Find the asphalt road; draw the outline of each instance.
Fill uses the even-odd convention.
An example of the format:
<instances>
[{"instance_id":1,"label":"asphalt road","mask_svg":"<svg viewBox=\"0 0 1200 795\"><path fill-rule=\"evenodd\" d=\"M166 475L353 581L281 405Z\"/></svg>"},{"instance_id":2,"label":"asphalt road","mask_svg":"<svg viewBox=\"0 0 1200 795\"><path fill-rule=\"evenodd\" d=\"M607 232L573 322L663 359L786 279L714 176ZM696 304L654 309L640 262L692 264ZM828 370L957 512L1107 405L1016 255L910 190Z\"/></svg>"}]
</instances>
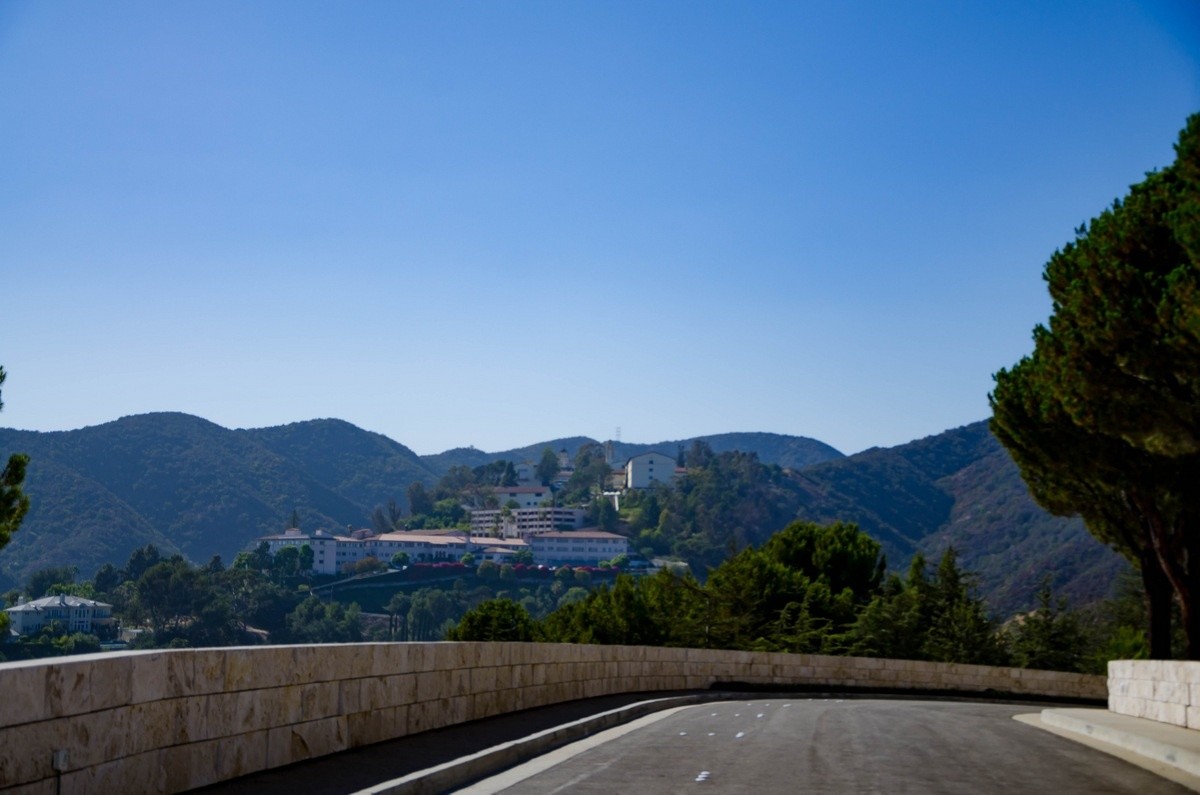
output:
<instances>
[{"instance_id":1,"label":"asphalt road","mask_svg":"<svg viewBox=\"0 0 1200 795\"><path fill-rule=\"evenodd\" d=\"M970 702L792 698L710 703L660 713L563 748L469 787L462 793L635 793L641 795L664 793L962 793L1184 793L1188 790L1116 758L1012 719L1013 715L1038 711L1027 706Z\"/></svg>"}]
</instances>

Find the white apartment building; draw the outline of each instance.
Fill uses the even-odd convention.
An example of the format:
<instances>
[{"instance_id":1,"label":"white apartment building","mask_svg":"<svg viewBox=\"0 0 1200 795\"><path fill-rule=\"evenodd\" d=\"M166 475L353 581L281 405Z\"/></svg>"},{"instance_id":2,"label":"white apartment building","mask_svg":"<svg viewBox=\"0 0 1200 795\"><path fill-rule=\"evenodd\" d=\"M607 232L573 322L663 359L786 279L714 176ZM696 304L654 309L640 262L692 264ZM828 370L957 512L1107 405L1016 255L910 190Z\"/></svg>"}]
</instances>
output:
<instances>
[{"instance_id":1,"label":"white apartment building","mask_svg":"<svg viewBox=\"0 0 1200 795\"><path fill-rule=\"evenodd\" d=\"M629 543L626 537L598 530L581 530L566 532L548 532L531 535L527 539L536 561L548 564L572 564L595 565L629 551Z\"/></svg>"},{"instance_id":2,"label":"white apartment building","mask_svg":"<svg viewBox=\"0 0 1200 795\"><path fill-rule=\"evenodd\" d=\"M287 546L299 547L308 544L314 551L313 569L314 573L331 575L344 572L349 566L371 557L386 563L399 552L407 554L411 562L457 561L469 551L480 561L491 560L502 562L516 552L529 547L524 540L470 535L463 531L449 531L437 533L401 532L362 537L336 536L320 531L310 535L296 529L290 529L284 533L258 538L258 542L266 542L272 554Z\"/></svg>"},{"instance_id":3,"label":"white apartment building","mask_svg":"<svg viewBox=\"0 0 1200 795\"><path fill-rule=\"evenodd\" d=\"M564 528L578 529L583 527L586 511L578 508L553 508L546 506L532 508L522 508L510 511L506 517L504 510L490 509L470 510L472 533L487 534L497 531L504 537L525 537L531 533L556 530Z\"/></svg>"},{"instance_id":4,"label":"white apartment building","mask_svg":"<svg viewBox=\"0 0 1200 795\"><path fill-rule=\"evenodd\" d=\"M671 484L676 476L676 458L652 451L629 458L625 465L625 487L629 489L639 489L648 488L657 483Z\"/></svg>"},{"instance_id":5,"label":"white apartment building","mask_svg":"<svg viewBox=\"0 0 1200 795\"><path fill-rule=\"evenodd\" d=\"M31 601L23 601L5 611L9 616L11 630L21 635L28 635L39 631L46 626L56 622L67 632L91 633L99 628L113 623L112 605L76 596L54 595Z\"/></svg>"}]
</instances>

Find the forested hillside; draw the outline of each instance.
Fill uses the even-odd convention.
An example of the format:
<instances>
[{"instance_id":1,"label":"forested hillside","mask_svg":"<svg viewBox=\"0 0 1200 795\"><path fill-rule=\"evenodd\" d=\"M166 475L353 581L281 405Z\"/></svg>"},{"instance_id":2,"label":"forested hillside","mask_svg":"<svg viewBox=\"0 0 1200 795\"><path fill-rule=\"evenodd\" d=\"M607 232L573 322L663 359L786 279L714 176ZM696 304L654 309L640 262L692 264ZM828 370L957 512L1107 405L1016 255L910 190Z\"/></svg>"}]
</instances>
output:
<instances>
[{"instance_id":1,"label":"forested hillside","mask_svg":"<svg viewBox=\"0 0 1200 795\"><path fill-rule=\"evenodd\" d=\"M428 483L436 479L433 471L410 449L382 435L366 431L342 420L324 419L260 429L242 430L238 432L297 466L308 476L354 504L368 509L392 499L403 506L407 484L418 481Z\"/></svg>"},{"instance_id":2,"label":"forested hillside","mask_svg":"<svg viewBox=\"0 0 1200 795\"><path fill-rule=\"evenodd\" d=\"M1030 606L1042 580L1049 574L1054 590L1080 605L1106 596L1118 574L1128 568L1123 559L1090 536L1080 520L1052 517L1034 503L1011 459L988 430L984 421L893 448L869 450L845 459L811 467L793 476L800 491L797 516L820 522L840 520L855 522L882 544L892 570L902 569L918 550L934 561L948 545L958 549L963 567L979 576L979 587L997 613L1010 613Z\"/></svg>"},{"instance_id":3,"label":"forested hillside","mask_svg":"<svg viewBox=\"0 0 1200 795\"><path fill-rule=\"evenodd\" d=\"M1050 574L1056 590L1080 604L1102 597L1125 564L1089 536L1078 521L1053 518L1033 504L1010 459L981 422L890 449L873 449L847 458L819 441L773 434L729 434L649 445L620 444L617 458L652 448L675 456L683 445L690 473L673 490L623 499L621 531L631 535L635 550L677 555L689 561L700 576L736 551L762 543L793 519L855 522L880 542L892 570L902 570L916 550L935 561L951 543L958 549L963 567L979 574L981 592L1000 614L1030 607L1043 576ZM88 577L103 563L120 563L135 549L151 542L167 553L177 550L199 564L218 553L228 562L256 537L288 527L295 511L302 529L372 527L372 513L391 502L405 513L410 483L437 484L442 468L473 461L496 462L505 457L468 448L422 459L399 443L338 420L319 420L265 429L230 430L185 414L150 414L69 432L39 433L0 429L0 456L19 450L31 455L27 485L32 507L19 533L0 555L0 587L18 583L39 567L75 564ZM581 448L590 440L573 436L512 451L508 460L537 459L544 449Z\"/></svg>"},{"instance_id":4,"label":"forested hillside","mask_svg":"<svg viewBox=\"0 0 1200 795\"><path fill-rule=\"evenodd\" d=\"M318 528L365 527L375 503L361 504L343 494L354 494L359 481L384 482L404 457L373 434L346 426L379 448L370 456L339 426L330 434L324 420L291 430L234 431L186 414L162 413L128 417L106 424L70 432L40 433L0 429L0 451L23 451L31 456L27 485L32 505L20 531L0 555L0 584L13 584L43 565L75 565L87 576L105 562L120 563L134 549L151 542L165 552L177 550L198 563L218 554L228 561L257 536L285 529L295 511L303 527ZM340 463L347 457L355 458L356 474ZM394 492L402 497L404 483Z\"/></svg>"}]
</instances>

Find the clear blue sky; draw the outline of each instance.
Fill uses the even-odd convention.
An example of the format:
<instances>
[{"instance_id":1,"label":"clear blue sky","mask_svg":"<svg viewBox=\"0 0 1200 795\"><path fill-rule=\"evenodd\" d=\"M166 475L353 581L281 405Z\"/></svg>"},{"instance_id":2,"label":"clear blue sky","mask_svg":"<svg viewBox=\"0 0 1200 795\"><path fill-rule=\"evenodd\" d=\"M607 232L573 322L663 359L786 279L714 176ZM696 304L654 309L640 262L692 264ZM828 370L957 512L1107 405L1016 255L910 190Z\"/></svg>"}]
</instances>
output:
<instances>
[{"instance_id":1,"label":"clear blue sky","mask_svg":"<svg viewBox=\"0 0 1200 795\"><path fill-rule=\"evenodd\" d=\"M5 2L0 8L0 361L9 373L0 425L37 430L71 429L148 411L186 411L229 427L256 427L337 416L427 453L469 444L492 451L574 434L639 442L757 429L815 437L846 451L896 444L987 417L991 374L1031 350L1030 330L1050 312L1040 272L1050 254L1147 171L1168 164L1187 114L1200 110L1200 5L1194 2L483 2Z\"/></svg>"}]
</instances>

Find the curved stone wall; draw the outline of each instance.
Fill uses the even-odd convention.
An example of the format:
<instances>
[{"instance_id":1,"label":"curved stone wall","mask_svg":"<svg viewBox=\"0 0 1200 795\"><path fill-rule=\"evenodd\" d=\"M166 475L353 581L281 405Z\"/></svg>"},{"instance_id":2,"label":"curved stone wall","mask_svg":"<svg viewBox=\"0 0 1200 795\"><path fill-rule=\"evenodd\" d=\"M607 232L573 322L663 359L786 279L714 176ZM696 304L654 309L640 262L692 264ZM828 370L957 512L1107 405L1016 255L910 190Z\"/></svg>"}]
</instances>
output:
<instances>
[{"instance_id":1,"label":"curved stone wall","mask_svg":"<svg viewBox=\"0 0 1200 795\"><path fill-rule=\"evenodd\" d=\"M1006 668L850 657L646 647L508 643L370 643L124 652L0 664L0 792L14 793L176 792L338 751L497 714L582 698L620 693L704 689L726 681L777 687L812 686L996 692L1043 697L1105 699L1107 693L1105 677Z\"/></svg>"}]
</instances>

